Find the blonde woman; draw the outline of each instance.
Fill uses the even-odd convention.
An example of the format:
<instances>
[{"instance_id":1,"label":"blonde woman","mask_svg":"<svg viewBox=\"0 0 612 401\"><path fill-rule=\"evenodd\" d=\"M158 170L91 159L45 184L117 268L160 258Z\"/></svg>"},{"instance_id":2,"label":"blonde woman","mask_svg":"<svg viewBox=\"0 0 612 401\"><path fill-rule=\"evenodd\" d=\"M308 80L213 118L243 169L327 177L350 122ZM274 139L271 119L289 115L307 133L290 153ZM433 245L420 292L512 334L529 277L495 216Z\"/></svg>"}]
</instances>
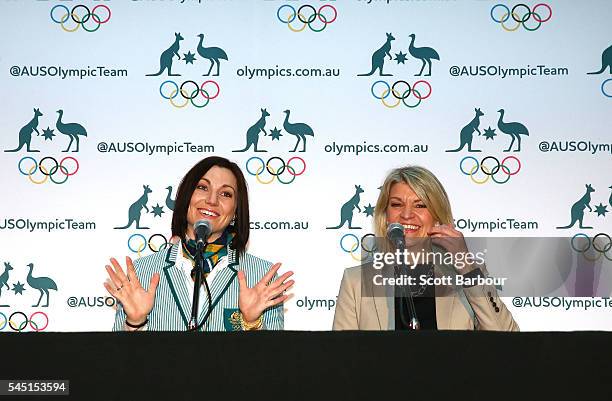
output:
<instances>
[{"instance_id":1,"label":"blonde woman","mask_svg":"<svg viewBox=\"0 0 612 401\"><path fill-rule=\"evenodd\" d=\"M333 330L396 330L419 329L444 330L448 329L518 331L519 327L500 298L494 286L482 285L450 285L417 284L408 286L409 295L404 286L395 286L382 294L371 288L376 282L372 277L378 273L371 263L346 269L343 276L337 301L333 326ZM465 254L468 250L462 234L454 228L451 209L447 194L439 180L426 168L415 166L396 168L388 174L381 189L374 213L374 230L377 238L386 238L388 224L397 223L402 225L404 240L408 249L424 249L423 245L429 244L431 248L442 249L449 255ZM471 263L460 268L433 263L420 265L414 270L426 278L445 276L462 275L461 280L454 278L453 282L476 282L487 275L484 264Z\"/></svg>"}]
</instances>

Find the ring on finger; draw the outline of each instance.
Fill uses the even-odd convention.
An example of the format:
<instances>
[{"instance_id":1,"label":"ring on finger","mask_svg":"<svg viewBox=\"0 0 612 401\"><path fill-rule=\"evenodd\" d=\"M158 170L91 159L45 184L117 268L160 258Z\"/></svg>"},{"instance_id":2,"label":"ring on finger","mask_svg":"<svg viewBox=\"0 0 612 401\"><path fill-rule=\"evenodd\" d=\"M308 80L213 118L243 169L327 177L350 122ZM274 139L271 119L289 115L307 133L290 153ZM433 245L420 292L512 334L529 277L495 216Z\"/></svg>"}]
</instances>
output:
<instances>
[{"instance_id":1,"label":"ring on finger","mask_svg":"<svg viewBox=\"0 0 612 401\"><path fill-rule=\"evenodd\" d=\"M124 286L124 282L123 284L122 282L120 287L116 287L118 288L115 290L120 291Z\"/></svg>"}]
</instances>

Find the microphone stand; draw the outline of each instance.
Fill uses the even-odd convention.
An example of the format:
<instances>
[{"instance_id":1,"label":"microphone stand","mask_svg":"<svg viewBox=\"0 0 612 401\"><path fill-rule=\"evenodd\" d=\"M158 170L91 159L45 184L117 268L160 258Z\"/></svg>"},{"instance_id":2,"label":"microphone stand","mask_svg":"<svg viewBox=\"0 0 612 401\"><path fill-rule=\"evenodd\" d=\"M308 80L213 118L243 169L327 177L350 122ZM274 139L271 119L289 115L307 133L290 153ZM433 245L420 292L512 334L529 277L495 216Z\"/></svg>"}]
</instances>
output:
<instances>
[{"instance_id":1,"label":"microphone stand","mask_svg":"<svg viewBox=\"0 0 612 401\"><path fill-rule=\"evenodd\" d=\"M408 282L408 293L406 296L406 290L402 285L402 299L400 303L401 309L400 307L400 312L402 315L402 320L404 315L404 299L407 299L408 307L410 315L411 315L410 320L407 325L410 330L420 330L420 324L417 317L414 302L412 295L412 290Z\"/></svg>"},{"instance_id":2,"label":"microphone stand","mask_svg":"<svg viewBox=\"0 0 612 401\"><path fill-rule=\"evenodd\" d=\"M195 266L195 276L193 296L192 309L191 317L188 326L190 331L196 330L198 325L197 324L199 296L200 288L202 279L203 269L203 256L204 244L202 241L198 241L196 245Z\"/></svg>"},{"instance_id":3,"label":"microphone stand","mask_svg":"<svg viewBox=\"0 0 612 401\"><path fill-rule=\"evenodd\" d=\"M195 262L196 266L194 287L191 317L188 324L189 331L197 331L207 319L211 312L212 302L210 289L206 280L206 278L202 279L204 271L204 259L203 255L205 247L205 243L202 241L198 241L196 245L196 249ZM198 314L199 294L202 281L203 281L206 287L209 302L207 315L203 322L199 326L197 322Z\"/></svg>"},{"instance_id":4,"label":"microphone stand","mask_svg":"<svg viewBox=\"0 0 612 401\"><path fill-rule=\"evenodd\" d=\"M400 314L403 321L404 313L404 299L407 299L408 307L410 315L410 320L407 325L410 330L420 330L420 324L417 317L416 310L412 294L412 291L409 280L407 284L408 288L408 293L406 297L406 288L402 285L401 290L402 299L400 301ZM402 240L402 242L397 242L396 247L402 251L406 250ZM407 266L398 266L401 274L403 269Z\"/></svg>"}]
</instances>

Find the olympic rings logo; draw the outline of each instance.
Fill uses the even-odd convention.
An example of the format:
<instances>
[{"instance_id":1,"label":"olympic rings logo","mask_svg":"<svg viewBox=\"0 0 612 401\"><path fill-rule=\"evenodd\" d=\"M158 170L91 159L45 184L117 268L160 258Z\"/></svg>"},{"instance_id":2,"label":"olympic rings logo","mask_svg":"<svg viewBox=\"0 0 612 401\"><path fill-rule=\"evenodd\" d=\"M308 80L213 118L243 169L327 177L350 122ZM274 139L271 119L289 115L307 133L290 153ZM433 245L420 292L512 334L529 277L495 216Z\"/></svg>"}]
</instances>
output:
<instances>
[{"instance_id":1,"label":"olympic rings logo","mask_svg":"<svg viewBox=\"0 0 612 401\"><path fill-rule=\"evenodd\" d=\"M516 31L521 26L528 31L534 31L540 28L543 23L549 21L552 17L552 9L547 3L540 3L534 6L533 10L525 4L521 3L514 6L511 10L505 5L500 3L493 6L490 12L491 18L497 23L501 24L503 29L509 32ZM542 19L542 9L539 14L536 10L541 7L546 9L547 17ZM495 11L499 8L506 9L499 19L495 17L500 13ZM514 27L510 27L505 24L510 18L516 23ZM530 20L535 22L527 24Z\"/></svg>"},{"instance_id":2,"label":"olympic rings logo","mask_svg":"<svg viewBox=\"0 0 612 401\"><path fill-rule=\"evenodd\" d=\"M67 32L76 32L81 25L86 32L94 32L98 30L102 24L107 23L111 17L111 9L106 5L102 4L95 6L91 11L86 5L76 5L70 10L65 6L60 4L51 8L50 15L52 21L60 25L63 30ZM70 20L75 23L74 27L67 28L66 23ZM59 8L65 11L58 19L58 12L55 11ZM102 13L96 11L101 8L106 10ZM103 20L102 16L106 16Z\"/></svg>"},{"instance_id":3,"label":"olympic rings logo","mask_svg":"<svg viewBox=\"0 0 612 401\"><path fill-rule=\"evenodd\" d=\"M28 177L29 180L34 184L44 184L49 180L56 184L65 184L69 177L74 175L78 172L80 167L77 159L71 156L64 157L59 163L54 157L49 156L43 157L38 163L33 157L25 156L18 163L18 169L20 173ZM74 163L74 171L70 172L64 164L68 159ZM33 161L33 165L24 169L23 162L27 160ZM53 177L59 172L65 177L63 179L57 180ZM39 179L35 179L34 176L39 170L43 177ZM49 168L48 163L44 163L48 160L54 164Z\"/></svg>"},{"instance_id":4,"label":"olympic rings logo","mask_svg":"<svg viewBox=\"0 0 612 401\"><path fill-rule=\"evenodd\" d=\"M204 82L199 86L196 82L191 80L185 81L179 87L177 83L171 80L165 80L160 86L159 91L162 98L169 100L172 105L176 108L182 108L186 106L190 103L197 108L204 108L213 99L217 98L220 93L220 87L218 83L212 80L208 80ZM181 104L177 104L174 100L180 94L184 100ZM164 88L168 85L174 88L172 90L168 95ZM194 101L201 93L203 100L198 103ZM188 84L192 84L190 88L184 87ZM208 83L208 91L204 88ZM210 96L212 92L214 95Z\"/></svg>"},{"instance_id":5,"label":"olympic rings logo","mask_svg":"<svg viewBox=\"0 0 612 401\"><path fill-rule=\"evenodd\" d=\"M337 10L334 6L327 4L322 6L317 10L311 5L303 5L296 11L294 7L288 4L286 4L279 7L276 14L279 21L287 25L292 32L302 32L307 26L314 32L321 32L330 24L336 21L338 15ZM294 23L296 19L303 25L300 27L296 27ZM332 10L327 14L333 14L326 16L322 11L326 9ZM305 8L309 11L304 11Z\"/></svg>"},{"instance_id":6,"label":"olympic rings logo","mask_svg":"<svg viewBox=\"0 0 612 401\"><path fill-rule=\"evenodd\" d=\"M608 78L610 79L607 79L602 82L601 89L603 95L609 98L612 98L612 92L610 93L606 92L606 91L605 87L607 83L612 82L612 78ZM611 85L612 87L612 84L610 84Z\"/></svg>"},{"instance_id":7,"label":"olympic rings logo","mask_svg":"<svg viewBox=\"0 0 612 401\"><path fill-rule=\"evenodd\" d=\"M351 233L347 233L342 236L339 243L341 250L345 252L350 254L353 259L359 262L363 262L371 258L374 251L376 251L375 242L375 235L371 233L366 234L359 239L356 235ZM350 239L351 244L347 249L346 242ZM362 250L357 253L355 251L359 250L360 249ZM365 252L366 257L362 257ZM361 253L362 255L358 254Z\"/></svg>"},{"instance_id":8,"label":"olympic rings logo","mask_svg":"<svg viewBox=\"0 0 612 401\"><path fill-rule=\"evenodd\" d=\"M130 235L127 241L127 245L129 250L134 253L138 253L138 257L142 257L142 252L148 247L153 253L166 249L170 245L171 245L163 234L157 233L150 236L148 241L144 235L137 233ZM142 239L138 246L134 248L133 239ZM163 241L160 244L160 240Z\"/></svg>"},{"instance_id":9,"label":"olympic rings logo","mask_svg":"<svg viewBox=\"0 0 612 401\"><path fill-rule=\"evenodd\" d=\"M599 233L592 238L592 239L587 235L583 233L578 233L572 237L571 242L571 246L574 251L581 253L583 257L587 260L592 262L596 261L601 258L602 254L608 261L612 261L612 252L608 252L612 249L612 240L611 236L605 233ZM585 244L580 247L576 247L575 240L580 238L584 238L586 240ZM587 251L592 248L598 253L596 257L587 256ZM604 246L602 246L597 242L599 238L607 240L607 244Z\"/></svg>"},{"instance_id":10,"label":"olympic rings logo","mask_svg":"<svg viewBox=\"0 0 612 401\"><path fill-rule=\"evenodd\" d=\"M16 311L7 317L4 313L0 312L0 331L3 331L8 325L11 330L18 332L24 331L28 325L29 325L32 330L37 332L44 331L48 327L49 321L48 315L45 312L37 311L31 314L29 318L27 316L24 312ZM38 319L40 323L36 323L34 317L40 315L44 318L44 324L42 324L42 318ZM22 319L14 319L17 315L22 317Z\"/></svg>"},{"instance_id":11,"label":"olympic rings logo","mask_svg":"<svg viewBox=\"0 0 612 401\"><path fill-rule=\"evenodd\" d=\"M263 159L255 156L248 159L245 166L246 170L250 175L255 176L258 182L262 184L271 184L275 179L284 184L291 184L295 179L306 171L306 163L303 158L296 156L292 157L285 162L282 158L275 156L270 158L264 163ZM302 165L300 170L298 172L291 164L294 160L298 161ZM260 163L254 173L251 168L253 160L258 160ZM264 170L272 177L264 181L261 176ZM280 162L280 167L276 162L271 163L276 160ZM276 163L276 167L272 165Z\"/></svg>"},{"instance_id":12,"label":"olympic rings logo","mask_svg":"<svg viewBox=\"0 0 612 401\"><path fill-rule=\"evenodd\" d=\"M378 80L373 83L371 87L371 94L377 99L381 100L382 104L388 108L395 108L402 102L407 108L415 108L420 105L421 101L430 97L432 93L432 87L426 80L420 80L414 83L412 86L407 82L403 80L398 80L390 86L386 81ZM389 103L386 99L391 95L395 99L394 103ZM420 91L416 88L418 84L422 84L422 87ZM385 89L380 93L380 88L381 84ZM416 100L416 101L409 99L412 95Z\"/></svg>"},{"instance_id":13,"label":"olympic rings logo","mask_svg":"<svg viewBox=\"0 0 612 401\"><path fill-rule=\"evenodd\" d=\"M460 162L459 166L462 173L469 176L472 181L477 184L484 184L491 179L498 184L504 184L508 182L511 176L518 174L522 167L520 160L514 156L507 156L500 163L498 159L492 156L488 156L484 158L479 162L475 157L469 156L465 156ZM467 172L464 168L464 162L469 159L475 163ZM515 171L511 171L509 167L505 163L509 160L514 160L516 165ZM489 168L484 164L489 160L493 160L495 164ZM495 177L501 172L506 175L506 178L500 180ZM485 177L476 179L475 175L481 170Z\"/></svg>"}]
</instances>

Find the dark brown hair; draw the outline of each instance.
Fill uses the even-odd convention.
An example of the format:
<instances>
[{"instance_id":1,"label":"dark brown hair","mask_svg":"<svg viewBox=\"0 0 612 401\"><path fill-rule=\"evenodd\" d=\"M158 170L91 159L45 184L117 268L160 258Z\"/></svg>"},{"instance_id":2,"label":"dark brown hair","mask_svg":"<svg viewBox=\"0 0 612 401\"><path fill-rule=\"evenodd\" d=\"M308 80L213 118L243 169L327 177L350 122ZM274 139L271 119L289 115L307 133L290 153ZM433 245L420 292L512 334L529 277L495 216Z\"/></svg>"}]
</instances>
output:
<instances>
[{"instance_id":1,"label":"dark brown hair","mask_svg":"<svg viewBox=\"0 0 612 401\"><path fill-rule=\"evenodd\" d=\"M237 182L236 197L236 218L233 225L235 229L235 236L230 246L239 253L244 253L249 239L249 231L250 225L248 195L248 191L246 181L242 172L238 165L225 158L215 156L211 156L202 160L192 167L183 178L178 188L176 196L174 213L172 219L172 235L184 238L186 232L188 227L187 214L189 205L194 191L201 178L214 166L225 168L231 171L235 177Z\"/></svg>"}]
</instances>

